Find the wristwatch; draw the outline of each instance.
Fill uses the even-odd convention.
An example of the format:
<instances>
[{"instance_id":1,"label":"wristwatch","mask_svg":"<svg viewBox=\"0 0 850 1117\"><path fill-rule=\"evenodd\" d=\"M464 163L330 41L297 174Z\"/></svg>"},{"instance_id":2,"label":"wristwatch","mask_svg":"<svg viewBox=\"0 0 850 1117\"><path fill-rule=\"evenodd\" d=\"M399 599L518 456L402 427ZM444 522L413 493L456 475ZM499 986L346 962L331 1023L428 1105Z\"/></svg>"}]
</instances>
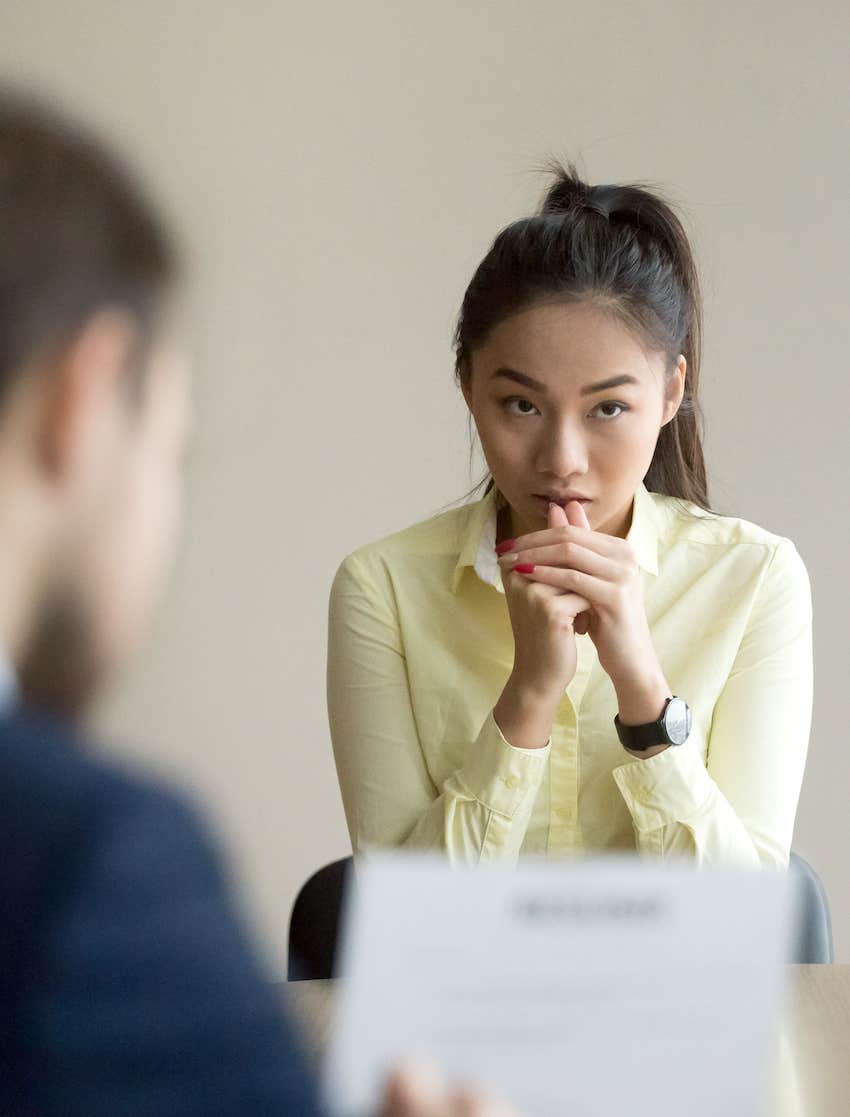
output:
<instances>
[{"instance_id":1,"label":"wristwatch","mask_svg":"<svg viewBox=\"0 0 850 1117\"><path fill-rule=\"evenodd\" d=\"M660 717L657 721L646 724L631 726L622 724L618 714L614 720L617 733L621 744L630 751L640 752L661 744L678 746L686 742L691 731L692 719L690 708L684 700L676 696L672 696L667 701Z\"/></svg>"}]
</instances>

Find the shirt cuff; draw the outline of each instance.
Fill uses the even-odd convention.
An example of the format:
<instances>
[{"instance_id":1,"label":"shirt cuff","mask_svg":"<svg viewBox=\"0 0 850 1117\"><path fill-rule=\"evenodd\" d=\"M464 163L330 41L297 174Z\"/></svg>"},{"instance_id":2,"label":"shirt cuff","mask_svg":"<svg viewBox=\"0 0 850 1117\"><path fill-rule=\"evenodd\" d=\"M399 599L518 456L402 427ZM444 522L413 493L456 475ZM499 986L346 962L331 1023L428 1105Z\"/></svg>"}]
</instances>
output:
<instances>
[{"instance_id":1,"label":"shirt cuff","mask_svg":"<svg viewBox=\"0 0 850 1117\"><path fill-rule=\"evenodd\" d=\"M488 809L510 818L514 816L530 793L536 793L546 768L551 748L550 742L538 749L525 749L512 746L503 736L491 711L468 755L466 762L457 774L459 781L472 796Z\"/></svg>"},{"instance_id":2,"label":"shirt cuff","mask_svg":"<svg viewBox=\"0 0 850 1117\"><path fill-rule=\"evenodd\" d=\"M677 821L683 822L699 813L711 795L715 785L697 751L690 743L680 746L669 746L665 751L645 760L639 759L613 769L613 776L637 828L642 831L652 831Z\"/></svg>"}]
</instances>

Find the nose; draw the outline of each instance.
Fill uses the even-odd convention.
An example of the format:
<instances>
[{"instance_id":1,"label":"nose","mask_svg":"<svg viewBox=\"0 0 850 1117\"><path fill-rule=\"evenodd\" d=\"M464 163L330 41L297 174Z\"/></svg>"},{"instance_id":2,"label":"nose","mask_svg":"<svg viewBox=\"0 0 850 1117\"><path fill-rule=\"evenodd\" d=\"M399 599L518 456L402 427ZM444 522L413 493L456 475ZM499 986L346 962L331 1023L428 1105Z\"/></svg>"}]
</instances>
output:
<instances>
[{"instance_id":1,"label":"nose","mask_svg":"<svg viewBox=\"0 0 850 1117\"><path fill-rule=\"evenodd\" d=\"M588 452L584 433L573 423L562 420L547 430L540 446L536 465L542 475L548 475L563 481L575 476L586 474L588 470Z\"/></svg>"}]
</instances>

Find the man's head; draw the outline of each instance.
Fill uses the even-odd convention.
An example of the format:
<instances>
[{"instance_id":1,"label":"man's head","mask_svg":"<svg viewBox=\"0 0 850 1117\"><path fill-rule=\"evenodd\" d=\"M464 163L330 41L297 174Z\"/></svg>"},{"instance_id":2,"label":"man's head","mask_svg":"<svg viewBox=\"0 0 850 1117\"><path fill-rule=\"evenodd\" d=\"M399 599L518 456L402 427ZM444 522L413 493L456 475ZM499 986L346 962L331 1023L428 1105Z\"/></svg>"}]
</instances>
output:
<instances>
[{"instance_id":1,"label":"man's head","mask_svg":"<svg viewBox=\"0 0 850 1117\"><path fill-rule=\"evenodd\" d=\"M13 658L25 700L64 714L77 715L104 679L134 648L143 633L171 563L181 518L182 464L189 426L189 367L177 337L175 306L177 265L170 239L125 170L88 135L29 100L0 90L0 650Z\"/></svg>"}]
</instances>

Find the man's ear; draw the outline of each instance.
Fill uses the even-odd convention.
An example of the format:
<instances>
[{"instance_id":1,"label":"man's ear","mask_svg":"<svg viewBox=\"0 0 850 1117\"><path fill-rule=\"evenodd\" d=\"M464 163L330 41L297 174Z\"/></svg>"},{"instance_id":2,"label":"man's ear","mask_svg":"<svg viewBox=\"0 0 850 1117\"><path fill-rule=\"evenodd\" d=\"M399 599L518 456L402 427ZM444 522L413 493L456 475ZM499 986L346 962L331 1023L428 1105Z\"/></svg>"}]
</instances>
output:
<instances>
[{"instance_id":1,"label":"man's ear","mask_svg":"<svg viewBox=\"0 0 850 1117\"><path fill-rule=\"evenodd\" d=\"M54 360L46 375L44 407L38 443L38 454L43 467L56 480L61 480L77 465L96 458L109 448L115 431L119 408L129 408L130 404L125 379L138 342L138 329L131 315L117 310L100 311L89 319Z\"/></svg>"},{"instance_id":2,"label":"man's ear","mask_svg":"<svg viewBox=\"0 0 850 1117\"><path fill-rule=\"evenodd\" d=\"M677 414L684 395L687 366L686 358L680 354L674 370L666 379L664 390L664 401L662 426L668 424Z\"/></svg>"}]
</instances>

